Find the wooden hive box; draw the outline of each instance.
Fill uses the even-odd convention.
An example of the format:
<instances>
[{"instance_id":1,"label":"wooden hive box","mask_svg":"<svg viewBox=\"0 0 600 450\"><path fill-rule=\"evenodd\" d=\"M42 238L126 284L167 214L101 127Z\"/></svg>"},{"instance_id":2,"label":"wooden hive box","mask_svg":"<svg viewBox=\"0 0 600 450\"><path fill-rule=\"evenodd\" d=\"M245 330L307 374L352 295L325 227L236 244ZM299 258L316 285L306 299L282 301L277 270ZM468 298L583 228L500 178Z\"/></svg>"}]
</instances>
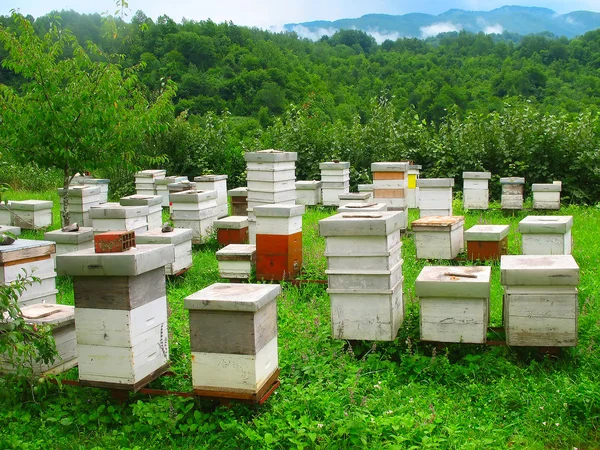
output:
<instances>
[{"instance_id":1,"label":"wooden hive box","mask_svg":"<svg viewBox=\"0 0 600 450\"><path fill-rule=\"evenodd\" d=\"M357 187L358 192L362 193L366 192L371 194L371 198L372 200L373 190L373 184L359 184Z\"/></svg>"},{"instance_id":2,"label":"wooden hive box","mask_svg":"<svg viewBox=\"0 0 600 450\"><path fill-rule=\"evenodd\" d=\"M513 210L519 210L523 209L523 190L525 182L525 179L521 177L505 177L500 179L500 183L502 187L501 200L501 205L502 209Z\"/></svg>"},{"instance_id":3,"label":"wooden hive box","mask_svg":"<svg viewBox=\"0 0 600 450\"><path fill-rule=\"evenodd\" d=\"M407 205L406 199L407 183L407 173L409 164L406 162L377 162L371 164L371 170L373 177L373 199L377 202L383 202L388 204L388 210L404 210Z\"/></svg>"},{"instance_id":4,"label":"wooden hive box","mask_svg":"<svg viewBox=\"0 0 600 450\"><path fill-rule=\"evenodd\" d=\"M317 205L321 203L322 191L322 181L311 180L313 181L295 181L296 195L296 203L299 204L309 206L313 206Z\"/></svg>"},{"instance_id":5,"label":"wooden hive box","mask_svg":"<svg viewBox=\"0 0 600 450\"><path fill-rule=\"evenodd\" d=\"M92 227L92 222L89 216L89 211L92 207L100 205L101 196L99 186L76 185L78 186L70 186L67 193L69 203L70 221L71 224L76 223L80 226L87 227ZM61 207L61 218L64 211L64 195L65 193L63 188L58 189L59 200Z\"/></svg>"},{"instance_id":6,"label":"wooden hive box","mask_svg":"<svg viewBox=\"0 0 600 450\"><path fill-rule=\"evenodd\" d=\"M325 237L329 284L328 292L331 304L332 335L336 339L394 340L404 316L404 307L402 291L403 286L400 229L402 219L399 212L384 211L368 213L345 213L334 215L319 222L320 235Z\"/></svg>"},{"instance_id":7,"label":"wooden hive box","mask_svg":"<svg viewBox=\"0 0 600 450\"><path fill-rule=\"evenodd\" d=\"M192 229L174 228L172 231L164 232L160 229L156 229L141 233L136 236L136 244L148 244L171 245L174 247L174 261L165 265L165 275L177 275L190 268L193 264L192 255Z\"/></svg>"},{"instance_id":8,"label":"wooden hive box","mask_svg":"<svg viewBox=\"0 0 600 450\"><path fill-rule=\"evenodd\" d=\"M277 285L268 285L216 283L185 298L184 307L189 310L193 389L198 395L213 396L222 396L247 399L260 399L267 389L276 381L278 374L277 313L276 298L282 289Z\"/></svg>"},{"instance_id":9,"label":"wooden hive box","mask_svg":"<svg viewBox=\"0 0 600 450\"><path fill-rule=\"evenodd\" d=\"M237 187L239 188L232 189L228 191L228 195L231 201L232 215L237 216L247 216L248 200L247 202L248 188L246 187Z\"/></svg>"},{"instance_id":10,"label":"wooden hive box","mask_svg":"<svg viewBox=\"0 0 600 450\"><path fill-rule=\"evenodd\" d=\"M15 236L20 236L21 232L21 228L19 227L7 225L0 225L0 235L5 235L3 234L9 233Z\"/></svg>"},{"instance_id":11,"label":"wooden hive box","mask_svg":"<svg viewBox=\"0 0 600 450\"><path fill-rule=\"evenodd\" d=\"M467 244L467 255L468 259L485 261L490 260L499 260L501 256L508 254L508 236L510 227L507 225L476 225L465 231L464 238Z\"/></svg>"},{"instance_id":12,"label":"wooden hive box","mask_svg":"<svg viewBox=\"0 0 600 450\"><path fill-rule=\"evenodd\" d=\"M244 244L248 243L249 234L248 231L248 216L229 216L224 218L214 221L214 227L217 231L217 239L220 245L225 246L232 244Z\"/></svg>"},{"instance_id":13,"label":"wooden hive box","mask_svg":"<svg viewBox=\"0 0 600 450\"><path fill-rule=\"evenodd\" d=\"M148 214L148 206L122 206L117 203L106 203L99 206L92 207L89 212L92 223L92 227L95 234L111 231L133 231L136 233L143 232L148 230L148 224L147 220Z\"/></svg>"},{"instance_id":14,"label":"wooden hive box","mask_svg":"<svg viewBox=\"0 0 600 450\"><path fill-rule=\"evenodd\" d=\"M81 185L96 186L100 188L100 203L104 203L108 202L108 195L110 179L100 179L87 176L74 176L69 186L77 185Z\"/></svg>"},{"instance_id":15,"label":"wooden hive box","mask_svg":"<svg viewBox=\"0 0 600 450\"><path fill-rule=\"evenodd\" d=\"M489 205L489 181L491 178L491 172L463 172L463 205L464 209L488 210Z\"/></svg>"},{"instance_id":16,"label":"wooden hive box","mask_svg":"<svg viewBox=\"0 0 600 450\"><path fill-rule=\"evenodd\" d=\"M1 204L0 202L0 226L12 226L14 225L13 220L13 214L10 209L10 206L11 202L6 203L6 204L2 202Z\"/></svg>"},{"instance_id":17,"label":"wooden hive box","mask_svg":"<svg viewBox=\"0 0 600 450\"><path fill-rule=\"evenodd\" d=\"M221 218L227 216L228 212L227 175L202 175L194 178L196 185L195 190L213 190L217 192L217 197L216 201L217 205L217 218Z\"/></svg>"},{"instance_id":18,"label":"wooden hive box","mask_svg":"<svg viewBox=\"0 0 600 450\"><path fill-rule=\"evenodd\" d=\"M350 162L337 162L333 161L320 163L319 166L321 172L322 190L322 203L326 206L339 206L339 195L342 194L349 193L350 169Z\"/></svg>"},{"instance_id":19,"label":"wooden hive box","mask_svg":"<svg viewBox=\"0 0 600 450\"><path fill-rule=\"evenodd\" d=\"M187 228L192 229L193 236L192 241L195 244L202 244L212 231L214 221L217 215L217 206L216 201L217 195L216 191L197 191L193 190L170 194L171 210L171 218L176 228Z\"/></svg>"},{"instance_id":20,"label":"wooden hive box","mask_svg":"<svg viewBox=\"0 0 600 450\"><path fill-rule=\"evenodd\" d=\"M289 205L275 204L254 207L253 212L256 217L256 273L257 279L274 280L280 281L295 278L301 270L302 266L302 217L305 211L304 205Z\"/></svg>"},{"instance_id":21,"label":"wooden hive box","mask_svg":"<svg viewBox=\"0 0 600 450\"><path fill-rule=\"evenodd\" d=\"M532 184L533 200L533 209L552 210L560 210L560 195L562 188L562 184L559 182L549 184L540 184L536 183Z\"/></svg>"},{"instance_id":22,"label":"wooden hive box","mask_svg":"<svg viewBox=\"0 0 600 450\"><path fill-rule=\"evenodd\" d=\"M571 254L572 246L572 236L571 231L573 224L573 216L528 216L519 222L519 231L522 235L522 255L564 255Z\"/></svg>"},{"instance_id":23,"label":"wooden hive box","mask_svg":"<svg viewBox=\"0 0 600 450\"><path fill-rule=\"evenodd\" d=\"M32 363L33 370L36 375L49 374L59 374L68 370L77 364L77 344L76 340L74 306L41 303L37 303L32 305L21 308L22 315L26 322L31 325L50 325L52 336L55 342L57 353L57 357L53 363L45 363L42 361ZM15 368L8 364L7 361L0 357L0 370L5 371L12 372ZM1 323L0 329L7 325L5 323Z\"/></svg>"},{"instance_id":24,"label":"wooden hive box","mask_svg":"<svg viewBox=\"0 0 600 450\"><path fill-rule=\"evenodd\" d=\"M491 267L481 267L473 266L465 267L437 266L429 266L423 268L415 283L415 292L420 302L420 337L422 341L461 343L485 343L489 321L489 307Z\"/></svg>"},{"instance_id":25,"label":"wooden hive box","mask_svg":"<svg viewBox=\"0 0 600 450\"><path fill-rule=\"evenodd\" d=\"M220 277L232 280L248 280L256 261L256 245L248 244L230 244L216 252L216 257L218 264Z\"/></svg>"},{"instance_id":26,"label":"wooden hive box","mask_svg":"<svg viewBox=\"0 0 600 450\"><path fill-rule=\"evenodd\" d=\"M359 212L368 213L373 213L383 211L387 211L387 203L377 203L371 202L369 203L348 203L344 206L340 206L337 210L338 213L361 213Z\"/></svg>"},{"instance_id":27,"label":"wooden hive box","mask_svg":"<svg viewBox=\"0 0 600 450\"><path fill-rule=\"evenodd\" d=\"M454 185L454 179L450 178L433 178L429 179L419 178L417 181L417 186L419 189L419 204L420 218L434 216L452 216L452 189Z\"/></svg>"},{"instance_id":28,"label":"wooden hive box","mask_svg":"<svg viewBox=\"0 0 600 450\"><path fill-rule=\"evenodd\" d=\"M48 241L52 241L56 243L56 255L94 247L94 233L92 227L80 227L79 230L70 232L65 232L60 229L44 233L44 238Z\"/></svg>"},{"instance_id":29,"label":"wooden hive box","mask_svg":"<svg viewBox=\"0 0 600 450\"><path fill-rule=\"evenodd\" d=\"M165 265L175 262L173 245L138 245L126 251L118 253L96 253L92 250L83 250L57 256L57 270L59 274L73 276L75 307L75 317L78 352L79 377L81 385L136 391L164 372L168 366L168 345L167 308L165 280Z\"/></svg>"},{"instance_id":30,"label":"wooden hive box","mask_svg":"<svg viewBox=\"0 0 600 450\"><path fill-rule=\"evenodd\" d=\"M32 230L38 228L44 228L50 226L52 223L52 213L53 201L34 200L26 200L24 201L12 201L10 207L13 214L13 225L17 226L23 229L28 229Z\"/></svg>"},{"instance_id":31,"label":"wooden hive box","mask_svg":"<svg viewBox=\"0 0 600 450\"><path fill-rule=\"evenodd\" d=\"M506 334L506 341L509 346L527 346L560 347L577 345L578 313L578 300L579 268L572 255L508 255L501 258L501 282L504 288L503 311L504 326Z\"/></svg>"},{"instance_id":32,"label":"wooden hive box","mask_svg":"<svg viewBox=\"0 0 600 450\"><path fill-rule=\"evenodd\" d=\"M412 222L411 226L415 236L416 252L417 259L453 259L457 257L460 252L464 247L464 216L433 216L431 217L425 217Z\"/></svg>"},{"instance_id":33,"label":"wooden hive box","mask_svg":"<svg viewBox=\"0 0 600 450\"><path fill-rule=\"evenodd\" d=\"M350 203L357 204L355 203L365 204L365 205L374 203L371 201L372 195L371 193L346 193L338 195L339 202L340 208Z\"/></svg>"},{"instance_id":34,"label":"wooden hive box","mask_svg":"<svg viewBox=\"0 0 600 450\"><path fill-rule=\"evenodd\" d=\"M155 195L161 196L161 206L165 208L169 207L170 203L169 195L170 193L168 185L175 184L183 190L183 186L179 186L180 183L185 183L185 187L189 188L188 190L193 187L186 176L166 176L161 178L154 181L155 191ZM173 188L173 192L177 192L176 188Z\"/></svg>"},{"instance_id":35,"label":"wooden hive box","mask_svg":"<svg viewBox=\"0 0 600 450\"><path fill-rule=\"evenodd\" d=\"M418 192L417 181L419 178L422 167L421 165L409 164L407 174L407 204L408 208L419 208L418 196Z\"/></svg>"},{"instance_id":36,"label":"wooden hive box","mask_svg":"<svg viewBox=\"0 0 600 450\"><path fill-rule=\"evenodd\" d=\"M140 195L136 194L130 196L122 197L119 203L123 206L146 206L148 209L147 222L148 226L148 230L158 229L162 228L162 203L163 199L162 196L156 195Z\"/></svg>"},{"instance_id":37,"label":"wooden hive box","mask_svg":"<svg viewBox=\"0 0 600 450\"><path fill-rule=\"evenodd\" d=\"M148 170L138 171L135 175L135 183L136 193L140 195L157 195L156 180L164 178L166 175L166 170L160 169L154 170Z\"/></svg>"},{"instance_id":38,"label":"wooden hive box","mask_svg":"<svg viewBox=\"0 0 600 450\"><path fill-rule=\"evenodd\" d=\"M56 251L55 243L49 241L18 239L13 244L0 246L0 284L7 284L17 280L19 276L37 277L40 281L27 286L25 291L19 295L18 304L22 307L38 303L45 303L52 304L56 303L56 291L54 264L52 257Z\"/></svg>"}]
</instances>

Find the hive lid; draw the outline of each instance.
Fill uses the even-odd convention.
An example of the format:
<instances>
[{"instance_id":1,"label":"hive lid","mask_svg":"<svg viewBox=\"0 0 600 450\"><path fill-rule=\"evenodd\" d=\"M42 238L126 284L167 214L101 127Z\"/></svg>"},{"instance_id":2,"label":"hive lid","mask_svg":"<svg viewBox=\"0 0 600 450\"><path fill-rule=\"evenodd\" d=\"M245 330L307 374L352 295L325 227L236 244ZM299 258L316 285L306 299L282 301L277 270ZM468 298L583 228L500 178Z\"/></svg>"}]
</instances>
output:
<instances>
[{"instance_id":1,"label":"hive lid","mask_svg":"<svg viewBox=\"0 0 600 450\"><path fill-rule=\"evenodd\" d=\"M174 261L174 245L159 245L153 244L151 245L138 245L123 252L117 253L95 253L94 248L71 252L56 256L56 270L59 275L84 276L136 276L164 266Z\"/></svg>"},{"instance_id":2,"label":"hive lid","mask_svg":"<svg viewBox=\"0 0 600 450\"><path fill-rule=\"evenodd\" d=\"M162 201L163 197L160 195L148 195L136 194L120 198L120 204L123 206L153 206L162 205Z\"/></svg>"},{"instance_id":3,"label":"hive lid","mask_svg":"<svg viewBox=\"0 0 600 450\"><path fill-rule=\"evenodd\" d=\"M501 284L509 286L577 286L579 282L579 268L574 258L570 255L503 255L501 258L500 271L501 269Z\"/></svg>"},{"instance_id":4,"label":"hive lid","mask_svg":"<svg viewBox=\"0 0 600 450\"><path fill-rule=\"evenodd\" d=\"M343 193L338 195L339 200L367 200L371 198L371 194L367 192L361 192L363 193L358 192L360 193Z\"/></svg>"},{"instance_id":5,"label":"hive lid","mask_svg":"<svg viewBox=\"0 0 600 450\"><path fill-rule=\"evenodd\" d=\"M184 176L170 176L168 177L161 178L155 180L155 184L158 186L159 185L167 185L175 183L181 183L185 182L189 183L188 177Z\"/></svg>"},{"instance_id":6,"label":"hive lid","mask_svg":"<svg viewBox=\"0 0 600 450\"><path fill-rule=\"evenodd\" d=\"M56 327L61 326L65 326L70 324L74 324L75 318L75 313L74 306L42 303L22 307L21 310L22 315L28 324L45 324L52 325Z\"/></svg>"},{"instance_id":7,"label":"hive lid","mask_svg":"<svg viewBox=\"0 0 600 450\"><path fill-rule=\"evenodd\" d=\"M504 178L500 178L500 184L518 185L522 185L525 184L525 178L521 177L502 177Z\"/></svg>"},{"instance_id":8,"label":"hive lid","mask_svg":"<svg viewBox=\"0 0 600 450\"><path fill-rule=\"evenodd\" d=\"M532 191L535 192L561 192L562 184L550 183L546 184L542 183L533 183L532 186Z\"/></svg>"},{"instance_id":9,"label":"hive lid","mask_svg":"<svg viewBox=\"0 0 600 450\"><path fill-rule=\"evenodd\" d=\"M214 182L218 181L227 180L229 175L225 175L221 174L222 175L203 175L194 177L194 181L197 182Z\"/></svg>"},{"instance_id":10,"label":"hive lid","mask_svg":"<svg viewBox=\"0 0 600 450\"><path fill-rule=\"evenodd\" d=\"M491 179L491 172L463 172L463 179L487 179L487 180Z\"/></svg>"},{"instance_id":11,"label":"hive lid","mask_svg":"<svg viewBox=\"0 0 600 450\"><path fill-rule=\"evenodd\" d=\"M246 187L239 187L237 188L228 190L228 196L233 197L247 197L248 193L248 188Z\"/></svg>"},{"instance_id":12,"label":"hive lid","mask_svg":"<svg viewBox=\"0 0 600 450\"><path fill-rule=\"evenodd\" d=\"M442 231L455 229L462 225L464 227L464 216L427 216L429 217L424 217L411 222L412 231L433 230L438 230Z\"/></svg>"},{"instance_id":13,"label":"hive lid","mask_svg":"<svg viewBox=\"0 0 600 450\"><path fill-rule=\"evenodd\" d=\"M279 285L258 284L216 283L189 296L184 299L184 308L192 310L219 311L255 312L274 300L282 290Z\"/></svg>"},{"instance_id":14,"label":"hive lid","mask_svg":"<svg viewBox=\"0 0 600 450\"><path fill-rule=\"evenodd\" d=\"M466 241L499 241L505 238L509 234L510 226L508 225L476 225L466 230L464 236Z\"/></svg>"},{"instance_id":15,"label":"hive lid","mask_svg":"<svg viewBox=\"0 0 600 450\"><path fill-rule=\"evenodd\" d=\"M295 182L295 186L297 190L314 190L319 188L323 185L321 181L313 180L309 180L311 181L297 181Z\"/></svg>"},{"instance_id":16,"label":"hive lid","mask_svg":"<svg viewBox=\"0 0 600 450\"><path fill-rule=\"evenodd\" d=\"M213 221L213 227L216 229L240 229L248 227L248 216L228 216L217 220Z\"/></svg>"},{"instance_id":17,"label":"hive lid","mask_svg":"<svg viewBox=\"0 0 600 450\"><path fill-rule=\"evenodd\" d=\"M394 211L380 211L376 212L340 213L319 221L319 227L320 235L325 237L332 236L386 236L400 229L403 224L403 213Z\"/></svg>"},{"instance_id":18,"label":"hive lid","mask_svg":"<svg viewBox=\"0 0 600 450\"><path fill-rule=\"evenodd\" d=\"M162 169L156 169L152 170L144 170L136 172L135 177L142 178L155 178L164 177L166 174L166 170Z\"/></svg>"},{"instance_id":19,"label":"hive lid","mask_svg":"<svg viewBox=\"0 0 600 450\"><path fill-rule=\"evenodd\" d=\"M76 176L72 179L71 184L85 184L92 185L109 184L110 180L111 179L103 179L95 178L84 176Z\"/></svg>"},{"instance_id":20,"label":"hive lid","mask_svg":"<svg viewBox=\"0 0 600 450\"><path fill-rule=\"evenodd\" d=\"M422 297L457 298L489 298L490 294L490 287L491 267L487 266L468 266L464 267L450 266L428 266L423 268L416 280L415 285L415 292L417 296Z\"/></svg>"},{"instance_id":21,"label":"hive lid","mask_svg":"<svg viewBox=\"0 0 600 450\"><path fill-rule=\"evenodd\" d=\"M11 210L31 211L35 211L42 210L52 209L53 205L53 201L37 200L25 200L23 201L12 201L10 207Z\"/></svg>"},{"instance_id":22,"label":"hive lid","mask_svg":"<svg viewBox=\"0 0 600 450\"><path fill-rule=\"evenodd\" d=\"M188 191L169 193L169 198L172 203L199 203L211 200L216 199L218 195L216 191L212 190L188 190Z\"/></svg>"},{"instance_id":23,"label":"hive lid","mask_svg":"<svg viewBox=\"0 0 600 450\"><path fill-rule=\"evenodd\" d=\"M358 191L361 192L372 192L374 187L373 184L359 184L358 187Z\"/></svg>"},{"instance_id":24,"label":"hive lid","mask_svg":"<svg viewBox=\"0 0 600 450\"><path fill-rule=\"evenodd\" d=\"M216 252L216 257L217 261L226 261L230 260L241 261L250 261L254 260L256 253L256 245L252 244L230 244Z\"/></svg>"},{"instance_id":25,"label":"hive lid","mask_svg":"<svg viewBox=\"0 0 600 450\"><path fill-rule=\"evenodd\" d=\"M387 203L347 203L347 204L338 208L337 213L363 212L367 212L388 211Z\"/></svg>"},{"instance_id":26,"label":"hive lid","mask_svg":"<svg viewBox=\"0 0 600 450\"><path fill-rule=\"evenodd\" d=\"M350 167L350 162L337 162L331 161L333 162L323 162L319 164L319 169L322 170L348 170Z\"/></svg>"},{"instance_id":27,"label":"hive lid","mask_svg":"<svg viewBox=\"0 0 600 450\"><path fill-rule=\"evenodd\" d=\"M454 187L454 178L418 178L417 181L417 187L441 188Z\"/></svg>"},{"instance_id":28,"label":"hive lid","mask_svg":"<svg viewBox=\"0 0 600 450\"><path fill-rule=\"evenodd\" d=\"M407 172L409 167L408 162L376 162L371 164L371 172Z\"/></svg>"},{"instance_id":29,"label":"hive lid","mask_svg":"<svg viewBox=\"0 0 600 450\"><path fill-rule=\"evenodd\" d=\"M164 232L160 229L155 229L140 233L136 233L136 244L167 244L178 245L187 241L191 242L193 233L191 229L185 228L173 228L173 230L168 232Z\"/></svg>"},{"instance_id":30,"label":"hive lid","mask_svg":"<svg viewBox=\"0 0 600 450\"><path fill-rule=\"evenodd\" d=\"M297 152L286 152L278 150L270 149L253 152L249 152L244 154L245 161L248 162L293 162L297 160Z\"/></svg>"},{"instance_id":31,"label":"hive lid","mask_svg":"<svg viewBox=\"0 0 600 450\"><path fill-rule=\"evenodd\" d=\"M21 233L21 228L19 227L7 225L0 225L0 234L9 233L14 234L12 235L19 236Z\"/></svg>"},{"instance_id":32,"label":"hive lid","mask_svg":"<svg viewBox=\"0 0 600 450\"><path fill-rule=\"evenodd\" d=\"M123 206L119 204L106 203L98 206L92 206L89 211L89 217L92 219L122 219L147 216L149 213L147 206Z\"/></svg>"},{"instance_id":33,"label":"hive lid","mask_svg":"<svg viewBox=\"0 0 600 450\"><path fill-rule=\"evenodd\" d=\"M305 205L291 205L275 203L276 204L267 204L253 207L253 212L256 217L293 217L298 216L304 214L305 210Z\"/></svg>"},{"instance_id":34,"label":"hive lid","mask_svg":"<svg viewBox=\"0 0 600 450\"><path fill-rule=\"evenodd\" d=\"M68 189L68 197L87 197L101 194L101 190L100 186L77 185L75 186L70 186ZM63 197L65 192L64 188L58 188L58 192L59 196Z\"/></svg>"},{"instance_id":35,"label":"hive lid","mask_svg":"<svg viewBox=\"0 0 600 450\"><path fill-rule=\"evenodd\" d=\"M79 227L79 230L70 232L65 232L61 230L56 230L44 233L44 238L49 241L51 241L62 244L69 244L76 245L87 242L92 241L94 236L93 229L92 227Z\"/></svg>"},{"instance_id":36,"label":"hive lid","mask_svg":"<svg viewBox=\"0 0 600 450\"><path fill-rule=\"evenodd\" d=\"M15 242L9 245L0 246L0 264L2 264L23 259L41 257L50 255L56 252L56 247L55 242L40 240L17 239Z\"/></svg>"},{"instance_id":37,"label":"hive lid","mask_svg":"<svg viewBox=\"0 0 600 450\"><path fill-rule=\"evenodd\" d=\"M421 165L414 164L410 164L409 162L408 170L411 171L419 171L423 168L422 167Z\"/></svg>"},{"instance_id":38,"label":"hive lid","mask_svg":"<svg viewBox=\"0 0 600 450\"><path fill-rule=\"evenodd\" d=\"M528 216L519 222L519 232L527 234L563 234L569 231L573 225L573 216Z\"/></svg>"}]
</instances>

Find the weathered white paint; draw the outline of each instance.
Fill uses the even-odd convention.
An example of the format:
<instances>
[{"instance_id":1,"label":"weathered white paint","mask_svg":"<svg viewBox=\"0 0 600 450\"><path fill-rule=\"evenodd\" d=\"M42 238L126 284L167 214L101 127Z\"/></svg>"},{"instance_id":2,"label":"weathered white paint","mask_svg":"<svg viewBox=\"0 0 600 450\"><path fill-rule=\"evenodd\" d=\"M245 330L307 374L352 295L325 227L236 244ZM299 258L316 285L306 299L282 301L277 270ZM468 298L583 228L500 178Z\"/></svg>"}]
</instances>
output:
<instances>
[{"instance_id":1,"label":"weathered white paint","mask_svg":"<svg viewBox=\"0 0 600 450\"><path fill-rule=\"evenodd\" d=\"M16 280L19 275L23 276L28 275L26 276L46 277L50 275L56 275L54 272L54 265L52 259L48 256L47 258L36 261L17 264L6 266L0 265L0 284L7 284Z\"/></svg>"},{"instance_id":2,"label":"weathered white paint","mask_svg":"<svg viewBox=\"0 0 600 450\"><path fill-rule=\"evenodd\" d=\"M355 269L348 267L341 269L328 269L324 272L328 275L328 283L330 288L335 289L350 289L373 290L379 290L392 289L396 284L402 280L402 259L397 265L388 270L382 269Z\"/></svg>"},{"instance_id":3,"label":"weathered white paint","mask_svg":"<svg viewBox=\"0 0 600 450\"><path fill-rule=\"evenodd\" d=\"M220 277L223 278L248 279L251 273L253 265L251 261L218 261L218 265Z\"/></svg>"},{"instance_id":4,"label":"weathered white paint","mask_svg":"<svg viewBox=\"0 0 600 450\"><path fill-rule=\"evenodd\" d=\"M282 235L288 235L297 233L302 231L302 215L298 216L292 217L272 217L256 216L256 233L259 234Z\"/></svg>"},{"instance_id":5,"label":"weathered white paint","mask_svg":"<svg viewBox=\"0 0 600 450\"><path fill-rule=\"evenodd\" d=\"M247 168L247 182L268 182L273 183L295 179L295 167L293 162L291 168L280 167L279 165L269 169L262 168L260 169L253 169Z\"/></svg>"},{"instance_id":6,"label":"weathered white paint","mask_svg":"<svg viewBox=\"0 0 600 450\"><path fill-rule=\"evenodd\" d=\"M194 180L196 183L196 190L213 190L217 192L217 197L216 201L217 205L217 218L227 217L228 213L227 179L227 175L204 175L206 176L195 177Z\"/></svg>"},{"instance_id":7,"label":"weathered white paint","mask_svg":"<svg viewBox=\"0 0 600 450\"><path fill-rule=\"evenodd\" d=\"M349 268L353 270L389 270L401 262L401 243L386 252L374 252L370 254L363 253L359 254L355 253L350 255L345 253L324 252L327 259L328 270L341 270ZM367 248L366 251L371 250Z\"/></svg>"},{"instance_id":8,"label":"weathered white paint","mask_svg":"<svg viewBox=\"0 0 600 450\"><path fill-rule=\"evenodd\" d=\"M501 283L505 286L576 286L579 284L579 267L574 258L570 255L502 255L500 267L501 275Z\"/></svg>"},{"instance_id":9,"label":"weathered white paint","mask_svg":"<svg viewBox=\"0 0 600 450\"><path fill-rule=\"evenodd\" d=\"M387 255L394 248L399 245L401 241L399 228L395 231L391 231L388 235L374 236L363 236L357 235L349 238L346 236L326 236L326 254L346 255L350 257L364 254L369 255L376 254Z\"/></svg>"},{"instance_id":10,"label":"weathered white paint","mask_svg":"<svg viewBox=\"0 0 600 450\"><path fill-rule=\"evenodd\" d=\"M322 193L322 185L321 181L295 181L296 193L296 204L313 206L321 203Z\"/></svg>"},{"instance_id":11,"label":"weathered white paint","mask_svg":"<svg viewBox=\"0 0 600 450\"><path fill-rule=\"evenodd\" d=\"M538 255L571 254L572 240L571 230L573 223L573 216L528 216L519 223L519 231L522 233L523 255Z\"/></svg>"},{"instance_id":12,"label":"weathered white paint","mask_svg":"<svg viewBox=\"0 0 600 450\"><path fill-rule=\"evenodd\" d=\"M420 259L454 259L464 247L464 218L461 216L450 216L446 218L450 221L448 224L426 223L427 218L417 220L412 223L416 246L416 256Z\"/></svg>"},{"instance_id":13,"label":"weathered white paint","mask_svg":"<svg viewBox=\"0 0 600 450\"><path fill-rule=\"evenodd\" d=\"M291 190L274 192L268 191L263 191L253 190L249 189L248 194L248 202L255 201L274 203L277 203L285 201L295 201L296 197L295 185Z\"/></svg>"},{"instance_id":14,"label":"weathered white paint","mask_svg":"<svg viewBox=\"0 0 600 450\"><path fill-rule=\"evenodd\" d=\"M466 299L454 298L420 297L420 337L422 341L462 343L485 343L489 318L489 298L470 298Z\"/></svg>"},{"instance_id":15,"label":"weathered white paint","mask_svg":"<svg viewBox=\"0 0 600 450\"><path fill-rule=\"evenodd\" d=\"M486 189L471 189L465 187L463 191L463 205L464 209L468 209L487 210L489 207L489 191Z\"/></svg>"}]
</instances>

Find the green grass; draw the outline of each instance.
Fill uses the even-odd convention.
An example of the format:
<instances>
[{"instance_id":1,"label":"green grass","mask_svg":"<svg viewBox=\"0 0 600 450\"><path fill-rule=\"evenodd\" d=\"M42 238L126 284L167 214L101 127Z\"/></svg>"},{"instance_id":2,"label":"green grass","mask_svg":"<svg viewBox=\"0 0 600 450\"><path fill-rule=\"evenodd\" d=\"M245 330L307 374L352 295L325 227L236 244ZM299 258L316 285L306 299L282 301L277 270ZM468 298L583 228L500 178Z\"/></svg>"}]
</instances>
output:
<instances>
[{"instance_id":1,"label":"green grass","mask_svg":"<svg viewBox=\"0 0 600 450\"><path fill-rule=\"evenodd\" d=\"M279 352L281 388L261 407L236 404L227 409L203 400L135 395L124 405L114 404L105 390L40 384L34 401L29 393L11 385L3 386L0 403L0 448L99 448L206 448L225 449L248 448L440 448L473 449L511 448L544 449L598 448L600 440L600 365L599 340L600 248L598 244L600 208L569 206L559 212L574 216L574 256L581 268L579 335L579 346L562 351L558 359L541 355L534 350L476 345L451 345L441 351L418 341L418 304L414 294L414 281L426 262L416 260L414 242L410 234L403 239L404 285L407 314L397 339L392 343L370 342L350 343L332 340L328 297L323 285L309 284L296 287L285 284L278 300ZM194 266L184 277L168 282L170 356L175 377L164 377L152 383L152 387L182 391L191 390L187 313L182 306L184 297L219 280L213 247L194 250ZM309 209L304 219L304 279L325 279L324 240L318 236L318 221L333 212L328 208ZM466 228L478 223L510 224L510 254L521 251L517 222L531 212L518 212L511 216L495 210L479 213L462 211L457 202L454 213L466 215ZM500 326L502 293L498 264L492 264L491 324ZM72 284L68 278L59 278L60 302L73 303ZM23 198L57 198L52 194L30 195L22 192ZM62 377L76 379L78 370L74 368ZM23 232L23 237L40 237L39 233ZM409 219L417 218L413 210Z\"/></svg>"}]
</instances>

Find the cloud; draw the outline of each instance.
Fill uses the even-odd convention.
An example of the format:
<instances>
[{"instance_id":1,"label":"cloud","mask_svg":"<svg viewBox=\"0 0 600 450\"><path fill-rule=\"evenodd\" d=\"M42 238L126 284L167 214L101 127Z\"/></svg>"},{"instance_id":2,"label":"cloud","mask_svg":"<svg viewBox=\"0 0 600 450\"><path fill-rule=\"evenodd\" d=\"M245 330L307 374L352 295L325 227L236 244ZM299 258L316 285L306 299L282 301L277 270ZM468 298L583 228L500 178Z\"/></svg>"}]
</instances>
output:
<instances>
[{"instance_id":1,"label":"cloud","mask_svg":"<svg viewBox=\"0 0 600 450\"><path fill-rule=\"evenodd\" d=\"M426 38L430 37L435 36L441 33L450 32L460 31L462 27L460 24L454 24L451 22L440 22L425 26L420 28L422 38Z\"/></svg>"},{"instance_id":2,"label":"cloud","mask_svg":"<svg viewBox=\"0 0 600 450\"><path fill-rule=\"evenodd\" d=\"M486 34L502 34L504 30L503 26L499 24L494 24L496 25L489 25L484 27L483 32Z\"/></svg>"},{"instance_id":3,"label":"cloud","mask_svg":"<svg viewBox=\"0 0 600 450\"><path fill-rule=\"evenodd\" d=\"M308 27L301 25L295 25L292 27L292 31L296 32L299 37L309 39L313 41L316 41L325 35L331 36L339 30L332 27L328 28L324 28L310 29Z\"/></svg>"},{"instance_id":4,"label":"cloud","mask_svg":"<svg viewBox=\"0 0 600 450\"><path fill-rule=\"evenodd\" d=\"M574 18L570 16L566 16L566 18L565 19L568 24L573 25L579 25L581 24L574 19Z\"/></svg>"},{"instance_id":5,"label":"cloud","mask_svg":"<svg viewBox=\"0 0 600 450\"><path fill-rule=\"evenodd\" d=\"M382 43L386 40L396 41L398 39L402 37L399 32L394 32L375 30L372 29L365 31L374 38L378 44Z\"/></svg>"}]
</instances>

